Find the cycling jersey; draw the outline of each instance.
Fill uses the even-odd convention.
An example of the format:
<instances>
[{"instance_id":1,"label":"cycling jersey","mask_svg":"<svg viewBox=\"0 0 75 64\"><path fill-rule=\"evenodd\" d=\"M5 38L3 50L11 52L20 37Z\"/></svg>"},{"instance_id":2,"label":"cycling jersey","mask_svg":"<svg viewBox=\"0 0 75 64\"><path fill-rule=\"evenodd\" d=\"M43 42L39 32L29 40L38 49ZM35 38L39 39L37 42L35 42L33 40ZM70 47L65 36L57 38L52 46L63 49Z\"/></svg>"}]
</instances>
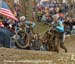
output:
<instances>
[{"instance_id":1,"label":"cycling jersey","mask_svg":"<svg viewBox=\"0 0 75 64\"><path fill-rule=\"evenodd\" d=\"M55 25L56 31L60 32L64 32L64 26L62 21L58 20L58 22L54 23Z\"/></svg>"}]
</instances>

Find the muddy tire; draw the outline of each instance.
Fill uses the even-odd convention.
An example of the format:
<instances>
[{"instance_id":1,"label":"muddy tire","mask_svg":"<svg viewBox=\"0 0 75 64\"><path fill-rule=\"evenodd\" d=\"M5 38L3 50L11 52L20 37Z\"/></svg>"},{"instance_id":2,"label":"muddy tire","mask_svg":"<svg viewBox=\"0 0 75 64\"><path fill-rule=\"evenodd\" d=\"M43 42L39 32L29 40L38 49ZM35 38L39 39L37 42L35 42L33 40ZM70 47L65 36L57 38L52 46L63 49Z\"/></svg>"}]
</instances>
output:
<instances>
[{"instance_id":1,"label":"muddy tire","mask_svg":"<svg viewBox=\"0 0 75 64\"><path fill-rule=\"evenodd\" d=\"M20 49L24 49L28 47L29 45L30 40L29 37L28 33L23 31L24 30L21 30L17 32L15 42L17 47L22 48Z\"/></svg>"}]
</instances>

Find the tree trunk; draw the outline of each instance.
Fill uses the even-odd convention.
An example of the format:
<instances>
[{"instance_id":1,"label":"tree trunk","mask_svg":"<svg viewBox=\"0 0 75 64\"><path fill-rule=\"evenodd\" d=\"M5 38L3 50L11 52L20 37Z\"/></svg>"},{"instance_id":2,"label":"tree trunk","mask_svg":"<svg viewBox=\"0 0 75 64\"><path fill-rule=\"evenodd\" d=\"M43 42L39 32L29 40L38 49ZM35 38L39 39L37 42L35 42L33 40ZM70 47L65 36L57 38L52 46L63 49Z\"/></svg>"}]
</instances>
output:
<instances>
[{"instance_id":1,"label":"tree trunk","mask_svg":"<svg viewBox=\"0 0 75 64\"><path fill-rule=\"evenodd\" d=\"M13 6L14 0L5 0L10 8L11 9L13 9Z\"/></svg>"},{"instance_id":2,"label":"tree trunk","mask_svg":"<svg viewBox=\"0 0 75 64\"><path fill-rule=\"evenodd\" d=\"M21 10L25 16L27 16L29 20L32 20L32 1L30 0L20 0L22 10Z\"/></svg>"},{"instance_id":3,"label":"tree trunk","mask_svg":"<svg viewBox=\"0 0 75 64\"><path fill-rule=\"evenodd\" d=\"M74 9L75 5L74 7L75 3L74 0L73 1L73 19L75 16L75 7Z\"/></svg>"}]
</instances>

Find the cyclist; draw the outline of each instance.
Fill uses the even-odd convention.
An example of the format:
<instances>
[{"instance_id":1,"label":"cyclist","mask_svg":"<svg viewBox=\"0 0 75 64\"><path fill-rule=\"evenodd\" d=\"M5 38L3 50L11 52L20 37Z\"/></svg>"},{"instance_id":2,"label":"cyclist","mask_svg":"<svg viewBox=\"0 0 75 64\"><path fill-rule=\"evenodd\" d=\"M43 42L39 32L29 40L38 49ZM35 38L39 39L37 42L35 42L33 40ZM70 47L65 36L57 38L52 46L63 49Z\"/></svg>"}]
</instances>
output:
<instances>
[{"instance_id":1,"label":"cyclist","mask_svg":"<svg viewBox=\"0 0 75 64\"><path fill-rule=\"evenodd\" d=\"M29 33L32 28L32 31L35 26L35 23L31 21L26 21L26 20L25 16L21 16L23 17L20 17L20 22L17 24L20 26L24 26L23 30L24 30L26 26L26 31Z\"/></svg>"},{"instance_id":2,"label":"cyclist","mask_svg":"<svg viewBox=\"0 0 75 64\"><path fill-rule=\"evenodd\" d=\"M64 40L63 42L64 38L63 35L64 37L64 27L63 23L59 18L59 16L55 15L53 16L53 20L52 24L54 25L53 29L56 33L56 37L57 37L60 43L60 47L64 49L65 51L66 53L67 51L67 50L64 45Z\"/></svg>"}]
</instances>

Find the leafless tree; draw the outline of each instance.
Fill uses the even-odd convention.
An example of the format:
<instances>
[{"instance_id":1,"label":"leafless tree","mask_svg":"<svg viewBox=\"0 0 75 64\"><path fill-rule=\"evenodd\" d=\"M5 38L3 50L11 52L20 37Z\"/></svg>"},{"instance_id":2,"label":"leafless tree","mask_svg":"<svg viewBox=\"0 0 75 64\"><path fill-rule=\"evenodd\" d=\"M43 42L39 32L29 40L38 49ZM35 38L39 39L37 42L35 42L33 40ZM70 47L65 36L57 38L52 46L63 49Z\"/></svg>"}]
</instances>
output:
<instances>
[{"instance_id":1,"label":"leafless tree","mask_svg":"<svg viewBox=\"0 0 75 64\"><path fill-rule=\"evenodd\" d=\"M29 20L32 20L32 0L20 0L22 11L24 15L28 17Z\"/></svg>"}]
</instances>

